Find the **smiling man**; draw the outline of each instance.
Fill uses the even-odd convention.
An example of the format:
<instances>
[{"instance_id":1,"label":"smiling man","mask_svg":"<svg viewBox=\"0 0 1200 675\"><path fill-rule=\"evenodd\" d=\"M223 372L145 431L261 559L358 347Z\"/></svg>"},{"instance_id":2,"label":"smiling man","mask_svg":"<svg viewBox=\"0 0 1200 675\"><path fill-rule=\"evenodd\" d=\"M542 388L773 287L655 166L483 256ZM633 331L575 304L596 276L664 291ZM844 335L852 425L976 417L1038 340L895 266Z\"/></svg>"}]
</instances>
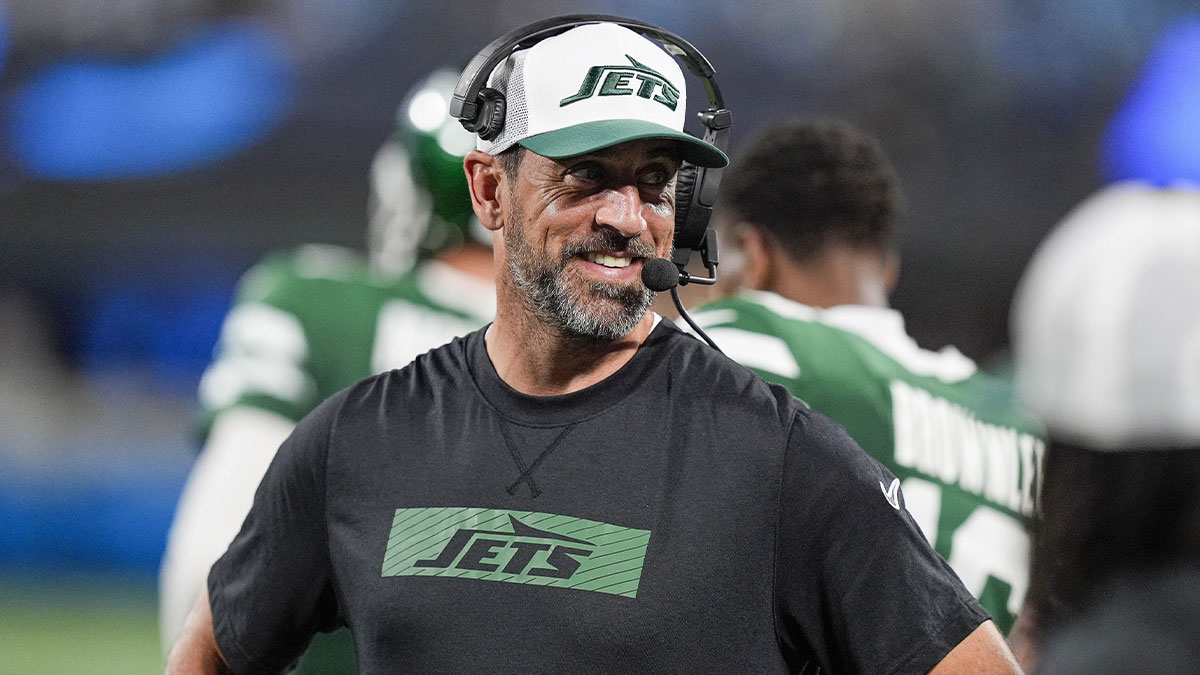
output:
<instances>
[{"instance_id":1,"label":"smiling man","mask_svg":"<svg viewBox=\"0 0 1200 675\"><path fill-rule=\"evenodd\" d=\"M670 255L674 223L674 176L679 164L677 147L660 139L636 139L584 154L556 160L513 146L497 156L477 150L465 159L476 202L488 218L485 225L501 232L496 243L505 273L498 273L498 297L506 297L488 340L489 352L506 383L521 391L538 395L564 394L602 380L628 360L650 333L655 321L647 312L654 295L640 280L644 260ZM576 367L588 361L593 367Z\"/></svg>"},{"instance_id":2,"label":"smiling man","mask_svg":"<svg viewBox=\"0 0 1200 675\"><path fill-rule=\"evenodd\" d=\"M640 273L645 261L671 254L676 174L681 161L718 168L728 161L720 150L682 132L687 95L679 65L656 44L623 27L602 23L578 27L512 53L489 82L508 99L504 129L464 159L475 214L494 234L498 310L493 325L419 357L405 368L361 381L322 404L282 446L261 485L242 531L214 570L167 667L169 672L278 672L291 662L315 632L349 625L362 672L649 672L1016 673L998 632L885 487L894 479L831 422L652 313Z\"/></svg>"},{"instance_id":3,"label":"smiling man","mask_svg":"<svg viewBox=\"0 0 1200 675\"><path fill-rule=\"evenodd\" d=\"M548 202L547 197L556 196L553 218L567 219L561 251L556 259L548 259L549 251L537 251L529 239L528 226L520 210L512 213L504 230L510 277L520 296L528 299L541 320L567 334L617 339L631 331L647 310L653 294L640 282L641 260L663 256L664 226L673 216L671 192L666 188L678 165L673 147L633 140L627 146L578 157L562 164L536 155L528 160L535 179L525 182L526 191L513 194L515 202ZM595 209L598 228L580 235L571 225L580 209ZM650 212L657 231L647 233L649 224L637 207L640 201L655 208ZM607 192L594 189L615 178L629 188ZM633 176L613 176L631 165L635 167ZM473 166L487 163L487 157L473 158ZM650 242L640 236L649 233ZM581 194L569 195L570 188Z\"/></svg>"}]
</instances>

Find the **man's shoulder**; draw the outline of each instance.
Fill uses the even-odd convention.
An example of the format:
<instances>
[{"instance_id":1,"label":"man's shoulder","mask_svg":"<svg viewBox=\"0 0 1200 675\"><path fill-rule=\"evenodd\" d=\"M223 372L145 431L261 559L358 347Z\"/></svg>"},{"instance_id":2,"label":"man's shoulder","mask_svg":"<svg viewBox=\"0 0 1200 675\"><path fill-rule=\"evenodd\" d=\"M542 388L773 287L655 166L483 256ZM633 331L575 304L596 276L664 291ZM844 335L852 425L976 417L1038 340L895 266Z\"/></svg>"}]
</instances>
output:
<instances>
[{"instance_id":1,"label":"man's shoulder","mask_svg":"<svg viewBox=\"0 0 1200 675\"><path fill-rule=\"evenodd\" d=\"M402 393L406 396L420 396L433 391L467 384L471 376L468 352L470 348L470 340L475 339L476 331L453 338L448 342L422 353L401 367L383 371L361 379L349 388L351 399L375 396L390 396ZM483 339L481 331L477 330L479 339Z\"/></svg>"},{"instance_id":2,"label":"man's shoulder","mask_svg":"<svg viewBox=\"0 0 1200 675\"><path fill-rule=\"evenodd\" d=\"M1008 383L978 368L975 362L950 346L935 351L920 346L905 331L903 317L894 309L846 305L823 310L805 305L768 293L745 293L705 305L696 313L697 321L730 356L774 382L780 382L820 410L835 401L878 397L881 387L907 387L967 409L991 422L1021 429L1036 429L1017 405Z\"/></svg>"},{"instance_id":3,"label":"man's shoulder","mask_svg":"<svg viewBox=\"0 0 1200 675\"><path fill-rule=\"evenodd\" d=\"M819 323L820 310L782 297L772 293L744 291L737 294L727 296L705 304L695 310L693 316L701 326L731 326L760 331L769 325L784 325L822 330L829 328Z\"/></svg>"},{"instance_id":4,"label":"man's shoulder","mask_svg":"<svg viewBox=\"0 0 1200 675\"><path fill-rule=\"evenodd\" d=\"M714 330L730 339L740 335L753 334L777 339L801 358L822 348L849 350L862 349L887 355L896 361L899 346L931 355L936 353L920 349L905 333L903 317L895 309L850 305L822 308L807 305L770 292L745 291L704 305L694 312L695 319L702 328ZM964 372L974 372L974 364L960 355Z\"/></svg>"},{"instance_id":5,"label":"man's shoulder","mask_svg":"<svg viewBox=\"0 0 1200 675\"><path fill-rule=\"evenodd\" d=\"M834 370L839 372L862 373L864 369L859 362L862 339L845 330L822 321L821 310L766 293L746 293L721 299L700 307L694 314L694 319L730 357L773 381L789 384L804 376L811 377L819 372Z\"/></svg>"},{"instance_id":6,"label":"man's shoulder","mask_svg":"<svg viewBox=\"0 0 1200 675\"><path fill-rule=\"evenodd\" d=\"M237 294L238 304L264 304L302 315L320 312L322 307L338 304L342 313L346 308L342 301L349 301L355 304L377 304L393 297L415 295L415 284L411 275L398 277L381 274L374 271L364 255L351 249L331 245L309 244L294 248L272 252L255 264L241 279Z\"/></svg>"},{"instance_id":7,"label":"man's shoulder","mask_svg":"<svg viewBox=\"0 0 1200 675\"><path fill-rule=\"evenodd\" d=\"M737 355L746 354L750 364L779 356L786 350L798 366L807 363L840 376L850 371L882 378L927 378L947 383L966 382L980 373L975 363L950 345L937 351L923 348L907 334L903 316L896 310L884 307L849 305L821 308L805 305L772 293L750 291L706 305L697 312L697 323L723 337ZM778 342L778 348L771 350L771 341Z\"/></svg>"},{"instance_id":8,"label":"man's shoulder","mask_svg":"<svg viewBox=\"0 0 1200 675\"><path fill-rule=\"evenodd\" d=\"M789 421L795 409L807 409L806 405L794 397L786 387L765 380L730 355L714 349L706 343L665 319L664 324L655 334L661 334L668 351L666 370L681 381L681 396L697 396L712 397L722 402L722 406L760 408L764 413L768 410L783 422Z\"/></svg>"},{"instance_id":9,"label":"man's shoulder","mask_svg":"<svg viewBox=\"0 0 1200 675\"><path fill-rule=\"evenodd\" d=\"M252 297L269 295L279 287L286 288L295 285L318 284L361 284L369 279L369 264L361 253L345 247L320 244L306 244L296 247L272 251L259 260L244 276L241 283L242 292Z\"/></svg>"}]
</instances>

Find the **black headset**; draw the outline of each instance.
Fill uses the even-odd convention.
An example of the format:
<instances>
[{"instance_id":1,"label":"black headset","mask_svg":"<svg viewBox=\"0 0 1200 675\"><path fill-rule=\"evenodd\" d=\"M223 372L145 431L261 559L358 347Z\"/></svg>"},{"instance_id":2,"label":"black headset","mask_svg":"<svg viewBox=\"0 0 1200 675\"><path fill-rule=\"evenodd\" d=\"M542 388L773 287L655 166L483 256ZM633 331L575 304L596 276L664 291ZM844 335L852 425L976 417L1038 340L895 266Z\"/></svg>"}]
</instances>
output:
<instances>
[{"instance_id":1,"label":"black headset","mask_svg":"<svg viewBox=\"0 0 1200 675\"><path fill-rule=\"evenodd\" d=\"M618 16L594 14L580 14L549 18L519 28L494 40L472 58L458 81L449 108L450 115L458 119L467 130L477 134L484 140L492 140L500 134L505 120L505 98L503 93L485 85L493 70L514 51L528 48L540 41L579 26L597 23L611 23L625 27L653 40L688 67L689 71L702 80L710 105L697 115L705 131L702 139L726 153L732 120L731 112L725 108L711 63L690 43L673 33L650 24ZM717 259L716 238L708 223L717 195L722 169L700 167L684 162L677 173L675 228L673 261L681 271L681 283L715 283ZM698 251L711 278L693 276L683 272L692 251Z\"/></svg>"}]
</instances>

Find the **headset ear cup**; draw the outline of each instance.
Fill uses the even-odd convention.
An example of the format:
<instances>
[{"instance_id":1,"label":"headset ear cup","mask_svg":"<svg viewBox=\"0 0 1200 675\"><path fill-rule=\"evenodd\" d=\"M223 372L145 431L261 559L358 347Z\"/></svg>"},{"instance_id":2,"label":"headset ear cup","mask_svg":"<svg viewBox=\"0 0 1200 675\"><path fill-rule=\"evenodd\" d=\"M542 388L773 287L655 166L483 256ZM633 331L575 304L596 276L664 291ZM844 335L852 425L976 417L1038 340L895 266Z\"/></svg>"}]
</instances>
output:
<instances>
[{"instance_id":1,"label":"headset ear cup","mask_svg":"<svg viewBox=\"0 0 1200 675\"><path fill-rule=\"evenodd\" d=\"M689 216L695 197L698 167L684 161L679 168L676 176L675 199L676 208L675 215L675 224L674 245L676 249L693 249L697 248L704 233L703 227L698 233L689 231Z\"/></svg>"},{"instance_id":2,"label":"headset ear cup","mask_svg":"<svg viewBox=\"0 0 1200 675\"><path fill-rule=\"evenodd\" d=\"M478 98L480 106L478 117L474 124L476 128L471 130L477 132L481 139L490 141L498 137L504 125L506 109L506 102L504 94L495 88L485 87L480 89Z\"/></svg>"}]
</instances>

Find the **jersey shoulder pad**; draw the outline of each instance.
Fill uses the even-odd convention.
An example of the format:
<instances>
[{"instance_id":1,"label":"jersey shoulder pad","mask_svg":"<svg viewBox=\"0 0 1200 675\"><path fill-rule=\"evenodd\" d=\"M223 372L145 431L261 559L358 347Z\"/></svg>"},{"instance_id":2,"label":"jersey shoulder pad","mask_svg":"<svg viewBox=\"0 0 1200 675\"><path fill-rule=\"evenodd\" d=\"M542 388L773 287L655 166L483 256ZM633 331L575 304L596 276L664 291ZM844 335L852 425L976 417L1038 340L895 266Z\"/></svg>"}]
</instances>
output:
<instances>
[{"instance_id":1,"label":"jersey shoulder pad","mask_svg":"<svg viewBox=\"0 0 1200 675\"><path fill-rule=\"evenodd\" d=\"M318 298L327 303L343 298L361 299L387 293L397 293L407 280L391 277L383 278L373 273L365 256L349 249L328 245L306 245L301 247L269 254L242 276L236 296L235 304L261 303L302 314Z\"/></svg>"},{"instance_id":2,"label":"jersey shoulder pad","mask_svg":"<svg viewBox=\"0 0 1200 675\"><path fill-rule=\"evenodd\" d=\"M828 358L833 353L849 353L848 344L854 337L841 330L819 322L817 311L795 302L776 308L735 295L704 305L693 313L694 319L731 358L775 381L795 380L814 365L815 358L823 370L837 364Z\"/></svg>"},{"instance_id":3,"label":"jersey shoulder pad","mask_svg":"<svg viewBox=\"0 0 1200 675\"><path fill-rule=\"evenodd\" d=\"M310 244L296 248L269 253L243 276L239 285L238 301L267 301L272 298L286 297L298 292L305 292L317 287L336 285L360 286L374 283L365 257L350 249L338 246Z\"/></svg>"}]
</instances>

